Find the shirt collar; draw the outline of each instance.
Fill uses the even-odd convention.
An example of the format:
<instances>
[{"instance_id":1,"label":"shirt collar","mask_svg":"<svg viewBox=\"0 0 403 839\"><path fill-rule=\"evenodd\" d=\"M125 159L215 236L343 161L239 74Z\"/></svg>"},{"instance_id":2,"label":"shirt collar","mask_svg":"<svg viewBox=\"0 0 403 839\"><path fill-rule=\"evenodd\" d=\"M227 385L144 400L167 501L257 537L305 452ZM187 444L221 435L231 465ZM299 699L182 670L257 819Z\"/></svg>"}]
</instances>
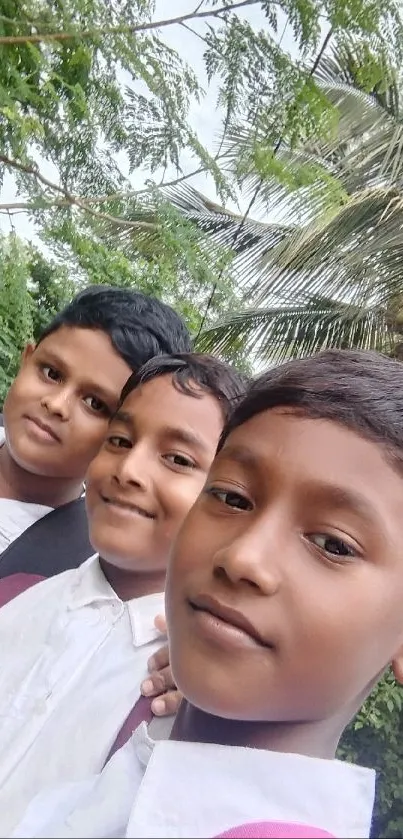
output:
<instances>
[{"instance_id":1,"label":"shirt collar","mask_svg":"<svg viewBox=\"0 0 403 839\"><path fill-rule=\"evenodd\" d=\"M72 586L68 598L68 608L73 611L89 605L95 604L99 602L121 602L117 595L108 582L100 566L98 554L94 554L76 570Z\"/></svg>"},{"instance_id":2,"label":"shirt collar","mask_svg":"<svg viewBox=\"0 0 403 839\"><path fill-rule=\"evenodd\" d=\"M369 836L375 792L375 771L336 760L326 760L254 749L170 741L153 741L143 723L132 736L132 746L140 763L147 768L146 783L133 807L126 836L200 837L215 836L234 827L251 822L268 821L302 824L324 830L336 837L349 836L358 839Z\"/></svg>"},{"instance_id":3,"label":"shirt collar","mask_svg":"<svg viewBox=\"0 0 403 839\"><path fill-rule=\"evenodd\" d=\"M105 577L99 562L99 555L95 554L91 557L76 570L74 580L67 601L68 610L74 611L87 606L110 604L113 608L117 620L122 615L126 609L129 616L134 646L139 647L158 639L162 639L161 633L154 627L154 619L158 613L164 613L164 592L158 593L135 598L125 603L120 599ZM116 608L117 604L120 608Z\"/></svg>"},{"instance_id":4,"label":"shirt collar","mask_svg":"<svg viewBox=\"0 0 403 839\"><path fill-rule=\"evenodd\" d=\"M126 604L132 628L133 640L135 646L140 646L159 639L163 642L163 637L159 631L154 627L154 621L157 614L165 613L164 592L144 596L130 600Z\"/></svg>"}]
</instances>

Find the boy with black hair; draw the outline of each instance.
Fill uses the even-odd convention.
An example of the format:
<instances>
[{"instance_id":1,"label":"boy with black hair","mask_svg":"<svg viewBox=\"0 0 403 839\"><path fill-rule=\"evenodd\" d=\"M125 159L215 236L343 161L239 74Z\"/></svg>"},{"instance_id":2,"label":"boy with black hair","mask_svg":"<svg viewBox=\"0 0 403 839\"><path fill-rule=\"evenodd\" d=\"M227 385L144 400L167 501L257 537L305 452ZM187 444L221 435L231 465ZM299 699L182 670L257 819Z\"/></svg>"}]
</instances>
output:
<instances>
[{"instance_id":1,"label":"boy with black hair","mask_svg":"<svg viewBox=\"0 0 403 839\"><path fill-rule=\"evenodd\" d=\"M398 681L403 683L403 560L402 537L403 481L403 365L374 353L330 350L315 357L287 363L259 377L228 421L203 490L180 529L167 571L166 604L173 674L187 701L182 703L169 741L153 743L143 723L96 778L37 798L15 836L36 837L273 837L369 837L375 784L374 772L334 760L340 735L389 665Z\"/></svg>"},{"instance_id":2,"label":"boy with black hair","mask_svg":"<svg viewBox=\"0 0 403 839\"><path fill-rule=\"evenodd\" d=\"M8 836L34 795L50 784L76 781L101 770L121 726L140 695L140 684L146 675L146 661L161 643L154 626L154 616L163 610L163 593L168 555L181 522L203 486L223 425L244 387L244 380L235 370L211 356L184 354L173 357L156 357L130 378L123 390L119 408L110 421L105 443L91 464L86 481L86 499L91 543L98 553L80 567L43 581L24 592L0 609L0 718L0 836Z\"/></svg>"},{"instance_id":3,"label":"boy with black hair","mask_svg":"<svg viewBox=\"0 0 403 839\"><path fill-rule=\"evenodd\" d=\"M157 354L190 351L190 336L180 317L168 306L139 292L124 288L93 286L81 292L51 322L36 345L28 345L23 354L20 370L6 397L3 417L4 431L0 427L0 578L20 572L49 576L78 565L91 555L82 491L84 476L104 437L108 422L116 409L121 389L130 374Z\"/></svg>"}]
</instances>

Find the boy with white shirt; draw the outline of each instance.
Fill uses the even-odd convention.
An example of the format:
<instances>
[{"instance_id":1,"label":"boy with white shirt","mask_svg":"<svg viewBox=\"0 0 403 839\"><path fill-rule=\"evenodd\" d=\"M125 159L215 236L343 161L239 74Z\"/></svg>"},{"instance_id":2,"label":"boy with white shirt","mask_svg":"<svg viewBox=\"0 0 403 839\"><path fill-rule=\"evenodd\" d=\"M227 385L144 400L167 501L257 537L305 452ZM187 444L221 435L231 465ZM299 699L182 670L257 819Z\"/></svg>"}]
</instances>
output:
<instances>
[{"instance_id":1,"label":"boy with white shirt","mask_svg":"<svg viewBox=\"0 0 403 839\"><path fill-rule=\"evenodd\" d=\"M0 718L0 836L8 836L33 797L47 785L86 778L91 773L101 770L121 725L139 696L141 680L146 676L147 659L160 644L154 625L155 614L163 610L163 592L168 554L179 526L204 483L226 417L243 388L242 378L236 371L213 357L192 354L154 358L129 379L122 392L120 408L110 422L106 441L90 467L85 491L91 541L98 554L78 568L34 585L0 610Z\"/></svg>"},{"instance_id":2,"label":"boy with white shirt","mask_svg":"<svg viewBox=\"0 0 403 839\"><path fill-rule=\"evenodd\" d=\"M137 370L152 357L165 353L188 352L191 347L190 336L179 316L169 307L158 300L131 289L93 285L79 294L52 321L44 331L36 345L29 344L23 352L20 369L6 396L0 430L0 578L22 572L49 576L79 565L91 555L84 503L82 499L83 482L88 466L103 441L109 420L116 409L121 390L133 370Z\"/></svg>"},{"instance_id":3,"label":"boy with white shirt","mask_svg":"<svg viewBox=\"0 0 403 839\"><path fill-rule=\"evenodd\" d=\"M375 786L374 772L334 760L340 735L389 665L400 683L403 679L403 558L401 544L401 512L403 505L403 365L372 352L328 351L313 358L290 362L259 377L228 421L203 490L187 516L176 541L168 569L166 601L172 672L187 701L181 704L169 741L152 742L144 722L98 775L80 784L45 792L34 801L14 837L272 837L369 837Z\"/></svg>"}]
</instances>

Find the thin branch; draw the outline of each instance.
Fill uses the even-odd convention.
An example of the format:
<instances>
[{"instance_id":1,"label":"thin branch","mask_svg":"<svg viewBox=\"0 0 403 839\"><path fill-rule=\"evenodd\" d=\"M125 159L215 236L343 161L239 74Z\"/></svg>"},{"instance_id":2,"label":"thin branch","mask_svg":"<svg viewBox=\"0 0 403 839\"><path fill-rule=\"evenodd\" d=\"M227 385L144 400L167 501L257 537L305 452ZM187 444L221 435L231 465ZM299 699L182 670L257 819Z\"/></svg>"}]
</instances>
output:
<instances>
[{"instance_id":1,"label":"thin branch","mask_svg":"<svg viewBox=\"0 0 403 839\"><path fill-rule=\"evenodd\" d=\"M54 198L51 196L43 195L39 200L45 202L47 206L38 206L35 201L27 202L15 202L0 204L0 212L26 212L45 209L50 209L53 207L61 208L75 204L78 206L85 203L87 211L89 205L106 203L113 200L129 200L147 194L150 190L151 183L149 186L138 190L126 192L119 192L103 195L83 197L71 193L69 198ZM168 187L174 186L187 180L197 175L208 171L207 167L203 166L187 174L178 177L169 181L163 182L155 187L159 190ZM0 157L0 161L14 168L21 168L20 164L15 161ZM55 190L59 189L55 183L51 186ZM39 172L34 171L36 179ZM27 172L27 167L22 170Z\"/></svg>"},{"instance_id":2,"label":"thin branch","mask_svg":"<svg viewBox=\"0 0 403 839\"><path fill-rule=\"evenodd\" d=\"M33 176L36 180L55 192L62 195L64 198L66 205L77 206L92 216L100 220L111 222L117 226L125 228L134 228L146 230L155 230L155 224L143 221L134 223L124 219L113 216L107 213L103 213L92 209L85 200L73 195L67 190L51 181L41 174L36 166L23 164L0 154L0 162L12 169L20 171Z\"/></svg>"},{"instance_id":3,"label":"thin branch","mask_svg":"<svg viewBox=\"0 0 403 839\"><path fill-rule=\"evenodd\" d=\"M185 23L181 23L181 26L192 34L198 38L203 42L208 45L208 42L206 38L201 35L195 30L191 27L189 26Z\"/></svg>"},{"instance_id":4,"label":"thin branch","mask_svg":"<svg viewBox=\"0 0 403 839\"><path fill-rule=\"evenodd\" d=\"M257 5L261 0L240 0L240 2L227 4L217 9L212 9L202 12L197 11L201 6L201 2L193 12L173 18L128 26L113 27L71 32L45 33L38 33L29 35L3 36L0 37L0 45L8 44L12 45L30 43L53 42L62 42L73 39L88 39L102 35L115 34L135 34L133 33L159 29L178 24L182 24L186 21L220 16L220 14L238 9L242 7Z\"/></svg>"}]
</instances>

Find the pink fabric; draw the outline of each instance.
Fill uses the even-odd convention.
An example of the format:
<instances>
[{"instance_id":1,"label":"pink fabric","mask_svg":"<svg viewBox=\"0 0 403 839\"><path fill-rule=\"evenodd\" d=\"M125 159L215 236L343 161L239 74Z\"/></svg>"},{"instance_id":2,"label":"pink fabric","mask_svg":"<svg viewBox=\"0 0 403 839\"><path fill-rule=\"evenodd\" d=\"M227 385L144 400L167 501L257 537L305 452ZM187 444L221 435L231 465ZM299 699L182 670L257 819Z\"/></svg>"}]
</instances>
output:
<instances>
[{"instance_id":1,"label":"pink fabric","mask_svg":"<svg viewBox=\"0 0 403 839\"><path fill-rule=\"evenodd\" d=\"M130 738L132 734L142 722L150 723L153 717L151 707L151 699L141 696L129 713L118 734L105 762L105 766L116 751L120 749Z\"/></svg>"},{"instance_id":2,"label":"pink fabric","mask_svg":"<svg viewBox=\"0 0 403 839\"><path fill-rule=\"evenodd\" d=\"M23 592L37 583L42 581L47 578L41 576L22 573L14 574L0 580L0 607L1 607Z\"/></svg>"},{"instance_id":3,"label":"pink fabric","mask_svg":"<svg viewBox=\"0 0 403 839\"><path fill-rule=\"evenodd\" d=\"M324 830L303 825L275 821L277 822L256 822L240 825L232 828L216 837L214 839L334 839L331 834Z\"/></svg>"}]
</instances>

